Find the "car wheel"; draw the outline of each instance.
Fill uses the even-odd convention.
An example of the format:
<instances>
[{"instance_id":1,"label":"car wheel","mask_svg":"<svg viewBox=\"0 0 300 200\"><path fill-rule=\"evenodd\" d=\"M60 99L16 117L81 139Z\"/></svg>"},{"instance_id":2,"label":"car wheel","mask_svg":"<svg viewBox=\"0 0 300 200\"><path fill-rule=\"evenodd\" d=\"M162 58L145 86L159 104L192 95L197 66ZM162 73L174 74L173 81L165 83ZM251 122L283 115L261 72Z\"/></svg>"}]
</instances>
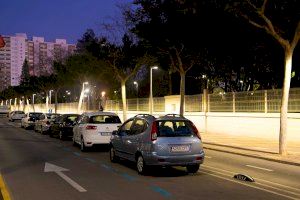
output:
<instances>
[{"instance_id":1,"label":"car wheel","mask_svg":"<svg viewBox=\"0 0 300 200\"><path fill-rule=\"evenodd\" d=\"M110 161L114 163L118 161L118 156L115 155L115 150L113 146L111 146L110 149Z\"/></svg>"},{"instance_id":2,"label":"car wheel","mask_svg":"<svg viewBox=\"0 0 300 200\"><path fill-rule=\"evenodd\" d=\"M147 168L146 164L145 163L142 155L139 155L137 159L136 165L138 173L142 175L146 174Z\"/></svg>"},{"instance_id":3,"label":"car wheel","mask_svg":"<svg viewBox=\"0 0 300 200\"><path fill-rule=\"evenodd\" d=\"M199 164L194 164L196 165L190 165L186 166L188 173L195 173L199 170L200 166Z\"/></svg>"},{"instance_id":4,"label":"car wheel","mask_svg":"<svg viewBox=\"0 0 300 200\"><path fill-rule=\"evenodd\" d=\"M81 142L80 147L82 152L86 151L86 148L84 142L84 140L85 139L81 138Z\"/></svg>"},{"instance_id":5,"label":"car wheel","mask_svg":"<svg viewBox=\"0 0 300 200\"><path fill-rule=\"evenodd\" d=\"M63 132L61 131L59 131L59 139L62 140L64 139Z\"/></svg>"}]
</instances>

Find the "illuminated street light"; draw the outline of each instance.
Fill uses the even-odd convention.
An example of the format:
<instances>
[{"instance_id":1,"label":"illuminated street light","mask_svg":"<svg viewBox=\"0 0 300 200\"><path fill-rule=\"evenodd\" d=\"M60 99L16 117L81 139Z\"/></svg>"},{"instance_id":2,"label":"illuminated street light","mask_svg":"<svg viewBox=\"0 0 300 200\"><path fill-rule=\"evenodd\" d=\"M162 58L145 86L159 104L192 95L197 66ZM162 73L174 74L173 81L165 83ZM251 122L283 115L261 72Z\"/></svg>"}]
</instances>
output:
<instances>
[{"instance_id":1,"label":"illuminated street light","mask_svg":"<svg viewBox=\"0 0 300 200\"><path fill-rule=\"evenodd\" d=\"M151 115L153 112L153 99L152 84L152 71L153 69L157 70L158 68L158 66L152 66L150 69L150 95L149 102L150 106L149 104L150 108L149 106L150 112Z\"/></svg>"},{"instance_id":2,"label":"illuminated street light","mask_svg":"<svg viewBox=\"0 0 300 200\"><path fill-rule=\"evenodd\" d=\"M101 94L102 97L104 97L106 93L105 91L102 91Z\"/></svg>"}]
</instances>

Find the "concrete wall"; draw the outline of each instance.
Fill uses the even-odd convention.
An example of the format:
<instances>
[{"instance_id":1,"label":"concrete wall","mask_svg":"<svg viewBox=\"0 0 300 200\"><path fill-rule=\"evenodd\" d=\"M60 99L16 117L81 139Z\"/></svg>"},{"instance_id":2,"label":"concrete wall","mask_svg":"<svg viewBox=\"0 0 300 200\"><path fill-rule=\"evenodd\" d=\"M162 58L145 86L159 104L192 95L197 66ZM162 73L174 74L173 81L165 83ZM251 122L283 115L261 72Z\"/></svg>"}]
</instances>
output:
<instances>
[{"instance_id":1,"label":"concrete wall","mask_svg":"<svg viewBox=\"0 0 300 200\"><path fill-rule=\"evenodd\" d=\"M199 131L203 133L207 130L207 134L212 133L218 134L235 135L259 138L278 139L279 135L280 117L279 113L250 113L242 112L244 113L232 112L209 112L205 114L204 112L186 112L184 116L194 122ZM300 113L288 113L288 134L287 141L300 141ZM165 112L154 112L153 115L157 117L162 115L174 113L178 114L179 112L178 95L173 97L167 97L165 100ZM58 109L58 113L77 113L77 103L69 103L65 104L59 104ZM45 104L37 104L34 111L47 112ZM147 113L147 112L128 111L127 114L128 118L135 116L136 114ZM28 108L26 105L25 112L33 111L31 104ZM117 113L122 120L122 111L111 111ZM54 113L54 103L48 107L51 108ZM22 110L21 106L18 110Z\"/></svg>"}]
</instances>

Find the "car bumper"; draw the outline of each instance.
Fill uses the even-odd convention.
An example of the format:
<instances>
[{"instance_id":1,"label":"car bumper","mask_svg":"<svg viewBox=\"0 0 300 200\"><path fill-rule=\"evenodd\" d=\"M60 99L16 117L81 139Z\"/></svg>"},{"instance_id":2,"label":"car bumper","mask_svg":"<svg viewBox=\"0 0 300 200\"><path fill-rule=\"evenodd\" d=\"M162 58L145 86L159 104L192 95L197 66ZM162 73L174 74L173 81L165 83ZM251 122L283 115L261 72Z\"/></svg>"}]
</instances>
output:
<instances>
[{"instance_id":1,"label":"car bumper","mask_svg":"<svg viewBox=\"0 0 300 200\"><path fill-rule=\"evenodd\" d=\"M110 140L111 136L102 136L98 135L100 136L85 136L84 139L85 146L90 147L94 145L101 144L109 144L110 142Z\"/></svg>"},{"instance_id":2,"label":"car bumper","mask_svg":"<svg viewBox=\"0 0 300 200\"><path fill-rule=\"evenodd\" d=\"M145 153L143 154L145 162L148 165L167 166L183 166L197 164L201 164L204 162L204 158L205 156L204 152L198 154L186 155L166 156L160 156L155 153L157 152L151 152L149 153Z\"/></svg>"}]
</instances>

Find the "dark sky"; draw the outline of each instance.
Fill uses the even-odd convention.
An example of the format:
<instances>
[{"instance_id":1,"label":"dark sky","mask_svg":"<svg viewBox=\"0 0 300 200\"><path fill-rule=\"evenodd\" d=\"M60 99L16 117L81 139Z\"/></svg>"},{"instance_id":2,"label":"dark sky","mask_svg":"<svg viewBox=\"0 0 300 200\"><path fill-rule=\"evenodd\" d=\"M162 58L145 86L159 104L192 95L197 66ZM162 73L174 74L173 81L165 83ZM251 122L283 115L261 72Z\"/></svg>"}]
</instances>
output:
<instances>
[{"instance_id":1,"label":"dark sky","mask_svg":"<svg viewBox=\"0 0 300 200\"><path fill-rule=\"evenodd\" d=\"M75 43L80 38L87 28L91 28L95 30L95 32L99 34L103 32L101 28L101 23L109 21L112 17L115 18L120 15L120 11L116 4L132 2L130 0L2 0L0 6L0 34L5 35L13 35L16 33L26 33L30 38L33 36L38 36L45 37L45 41L52 41L56 38L66 38L68 43Z\"/></svg>"}]
</instances>

